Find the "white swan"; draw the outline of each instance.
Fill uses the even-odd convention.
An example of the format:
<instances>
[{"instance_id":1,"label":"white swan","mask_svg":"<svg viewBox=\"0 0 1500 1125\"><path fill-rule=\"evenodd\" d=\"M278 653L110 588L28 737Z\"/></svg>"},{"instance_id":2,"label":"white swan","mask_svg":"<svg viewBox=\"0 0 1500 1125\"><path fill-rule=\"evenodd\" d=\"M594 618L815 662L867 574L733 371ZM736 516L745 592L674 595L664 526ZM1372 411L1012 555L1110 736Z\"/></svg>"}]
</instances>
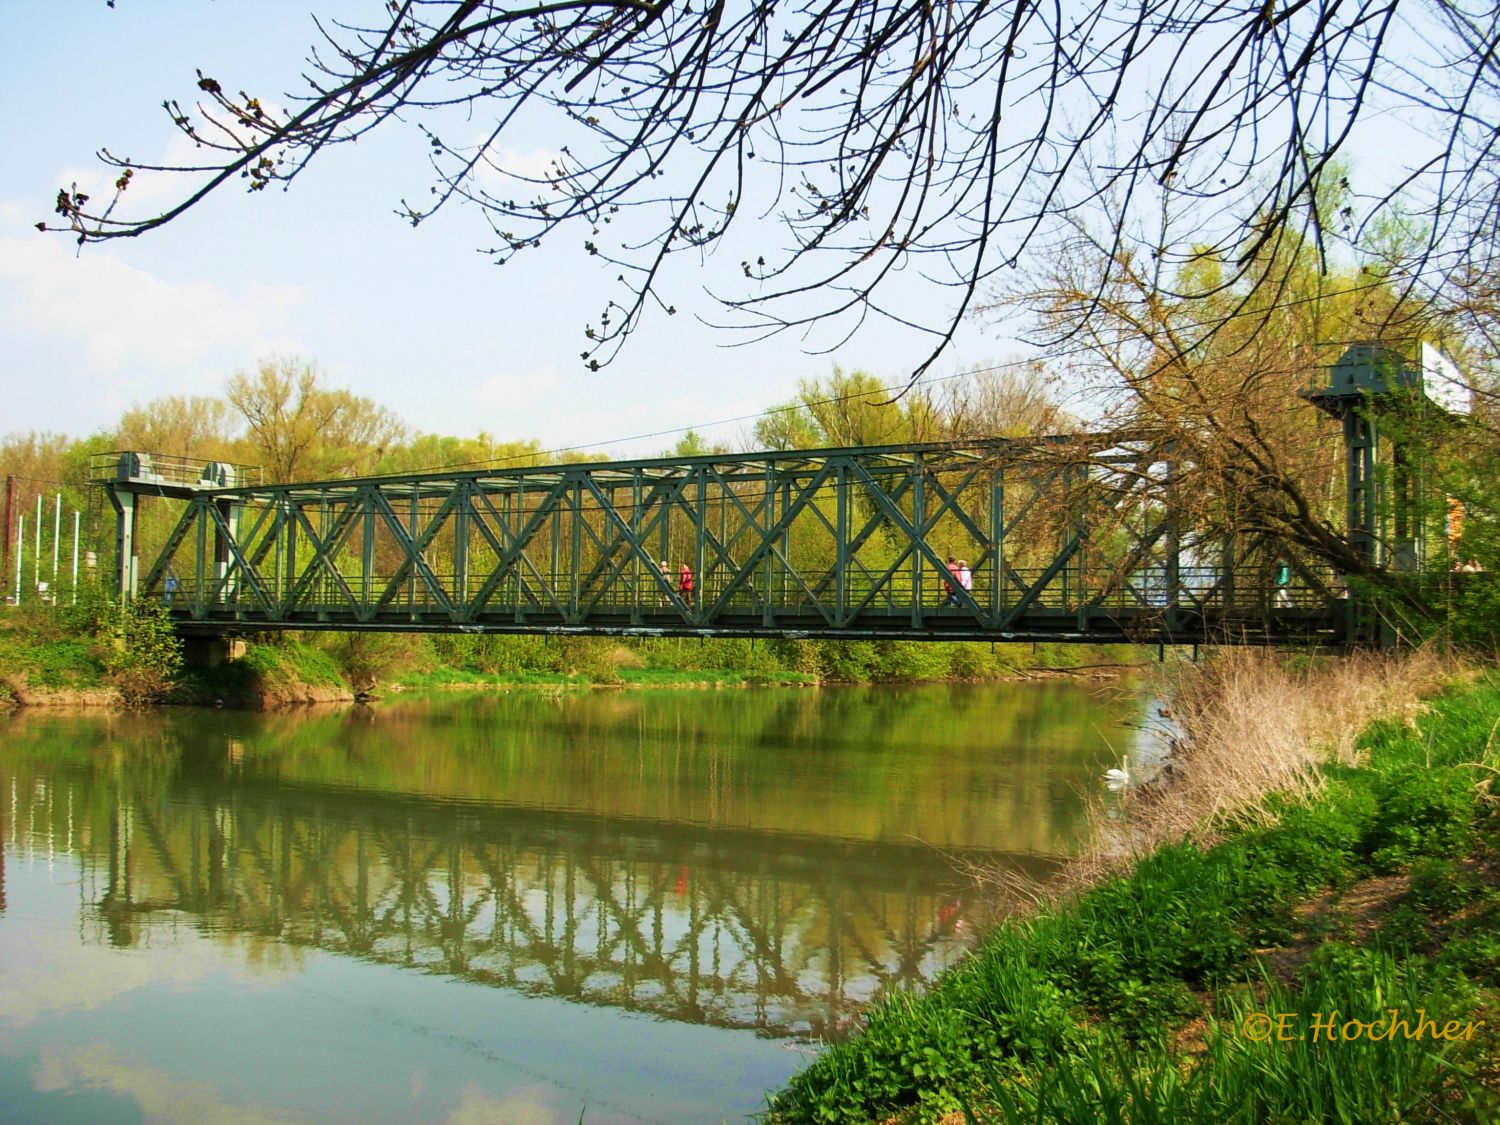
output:
<instances>
[{"instance_id":1,"label":"white swan","mask_svg":"<svg viewBox=\"0 0 1500 1125\"><path fill-rule=\"evenodd\" d=\"M1132 781L1129 766L1128 755L1122 758L1121 768L1111 768L1105 771L1104 777L1108 788L1114 792L1128 787Z\"/></svg>"}]
</instances>

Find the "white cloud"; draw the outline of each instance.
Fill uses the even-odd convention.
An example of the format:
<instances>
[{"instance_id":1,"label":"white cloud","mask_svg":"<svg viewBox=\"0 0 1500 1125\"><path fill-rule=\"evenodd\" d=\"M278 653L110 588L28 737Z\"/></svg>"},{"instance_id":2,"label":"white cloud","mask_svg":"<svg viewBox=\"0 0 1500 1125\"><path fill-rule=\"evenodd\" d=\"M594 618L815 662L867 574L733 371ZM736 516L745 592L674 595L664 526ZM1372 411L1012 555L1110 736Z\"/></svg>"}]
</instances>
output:
<instances>
[{"instance_id":1,"label":"white cloud","mask_svg":"<svg viewBox=\"0 0 1500 1125\"><path fill-rule=\"evenodd\" d=\"M287 975L281 970L261 964L239 971L217 946L207 942L187 941L154 948L142 947L125 956L108 947L82 944L61 935L46 935L44 940L31 941L24 968L5 972L0 990L0 1034L8 1034L63 1013L99 1010L127 993L146 988L184 988L211 975L228 970L243 985L278 981Z\"/></svg>"},{"instance_id":2,"label":"white cloud","mask_svg":"<svg viewBox=\"0 0 1500 1125\"><path fill-rule=\"evenodd\" d=\"M540 186L532 181L551 181L555 176L559 161L565 169L568 163L557 150L537 148L524 151L506 146L492 146L485 157L476 164L474 176L476 185L487 192L500 194L521 192L534 193Z\"/></svg>"},{"instance_id":3,"label":"white cloud","mask_svg":"<svg viewBox=\"0 0 1500 1125\"><path fill-rule=\"evenodd\" d=\"M33 1074L34 1087L41 1092L71 1092L83 1088L99 1089L134 1100L144 1121L164 1125L209 1121L247 1125L261 1125L300 1119L287 1114L252 1106L237 1106L224 1103L208 1082L178 1080L158 1069L123 1059L108 1045L98 1044L87 1047L42 1047L40 1062Z\"/></svg>"},{"instance_id":4,"label":"white cloud","mask_svg":"<svg viewBox=\"0 0 1500 1125\"><path fill-rule=\"evenodd\" d=\"M502 1122L512 1125L562 1125L563 1117L559 1111L546 1104L545 1091L538 1088L516 1090L502 1098L487 1094L474 1084L469 1082L462 1092L460 1103L448 1116L446 1125L491 1125Z\"/></svg>"},{"instance_id":5,"label":"white cloud","mask_svg":"<svg viewBox=\"0 0 1500 1125\"><path fill-rule=\"evenodd\" d=\"M30 231L14 221L18 209L7 203L0 212L0 328L11 354L33 352L50 356L49 370L30 373L52 382L52 394L80 393L119 407L135 397L185 388L208 367L219 368L270 352L293 353L299 350L291 325L306 296L300 287L249 281L233 286L215 281L177 281L161 278L130 264L108 247L88 247L79 255L71 239Z\"/></svg>"}]
</instances>

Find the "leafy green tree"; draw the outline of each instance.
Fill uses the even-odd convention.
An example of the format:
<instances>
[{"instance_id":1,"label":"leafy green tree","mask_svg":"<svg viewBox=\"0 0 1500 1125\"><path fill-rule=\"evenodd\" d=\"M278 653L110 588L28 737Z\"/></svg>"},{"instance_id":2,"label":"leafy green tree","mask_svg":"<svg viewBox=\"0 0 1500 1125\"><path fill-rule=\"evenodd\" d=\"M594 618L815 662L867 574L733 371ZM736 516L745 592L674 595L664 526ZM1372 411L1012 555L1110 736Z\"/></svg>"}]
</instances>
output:
<instances>
[{"instance_id":1,"label":"leafy green tree","mask_svg":"<svg viewBox=\"0 0 1500 1125\"><path fill-rule=\"evenodd\" d=\"M315 364L292 358L263 360L254 374L238 373L229 380L225 397L247 426L249 443L272 483L371 474L387 452L404 437L404 427L388 410L346 390L324 387Z\"/></svg>"},{"instance_id":2,"label":"leafy green tree","mask_svg":"<svg viewBox=\"0 0 1500 1125\"><path fill-rule=\"evenodd\" d=\"M1350 341L1377 339L1394 324L1410 335L1389 342L1413 349L1416 337L1443 329L1430 307L1357 262L1332 270L1314 241L1283 231L1270 240L1252 238L1229 254L1205 248L1187 265L1173 264L1149 246L1121 246L1114 231L1097 232L1081 222L1044 266L1011 284L1000 305L1029 314L1033 336L1045 346L1070 348L1069 378L1090 392L1101 426L1130 430L1157 448L1160 467L1142 482L1154 501L1184 513L1181 522L1212 548L1231 538L1243 546L1258 543L1265 559L1289 552L1345 575L1383 577L1345 536L1342 436L1338 427L1304 401L1301 393L1321 383ZM1157 246L1173 240L1172 233L1161 233Z\"/></svg>"},{"instance_id":3,"label":"leafy green tree","mask_svg":"<svg viewBox=\"0 0 1500 1125\"><path fill-rule=\"evenodd\" d=\"M752 433L755 449L779 450L813 449L828 446L828 441L812 411L799 398L769 408L755 423Z\"/></svg>"},{"instance_id":4,"label":"leafy green tree","mask_svg":"<svg viewBox=\"0 0 1500 1125\"><path fill-rule=\"evenodd\" d=\"M243 460L246 452L239 435L241 419L226 400L206 396L169 396L130 408L122 416L115 430L115 448L173 455L212 461Z\"/></svg>"},{"instance_id":5,"label":"leafy green tree","mask_svg":"<svg viewBox=\"0 0 1500 1125\"><path fill-rule=\"evenodd\" d=\"M383 474L411 473L424 470L493 468L499 470L543 464L549 459L540 442L534 439L502 441L484 430L471 438L419 433L393 446L378 463L377 472Z\"/></svg>"},{"instance_id":6,"label":"leafy green tree","mask_svg":"<svg viewBox=\"0 0 1500 1125\"><path fill-rule=\"evenodd\" d=\"M724 447L712 444L701 434L693 429L689 429L680 438L669 452L667 456L680 457L693 457L726 452Z\"/></svg>"}]
</instances>

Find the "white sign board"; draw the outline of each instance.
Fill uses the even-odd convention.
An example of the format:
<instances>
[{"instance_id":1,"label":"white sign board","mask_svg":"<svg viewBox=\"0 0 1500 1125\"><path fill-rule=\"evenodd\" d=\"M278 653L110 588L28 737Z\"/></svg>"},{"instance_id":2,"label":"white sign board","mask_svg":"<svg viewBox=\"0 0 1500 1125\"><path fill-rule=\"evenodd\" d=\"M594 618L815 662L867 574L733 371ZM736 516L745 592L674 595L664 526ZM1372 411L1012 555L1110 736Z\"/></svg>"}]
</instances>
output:
<instances>
[{"instance_id":1,"label":"white sign board","mask_svg":"<svg viewBox=\"0 0 1500 1125\"><path fill-rule=\"evenodd\" d=\"M1429 399L1448 412L1467 415L1472 412L1473 396L1471 388L1454 362L1435 345L1425 341L1421 345L1421 361L1424 390Z\"/></svg>"}]
</instances>

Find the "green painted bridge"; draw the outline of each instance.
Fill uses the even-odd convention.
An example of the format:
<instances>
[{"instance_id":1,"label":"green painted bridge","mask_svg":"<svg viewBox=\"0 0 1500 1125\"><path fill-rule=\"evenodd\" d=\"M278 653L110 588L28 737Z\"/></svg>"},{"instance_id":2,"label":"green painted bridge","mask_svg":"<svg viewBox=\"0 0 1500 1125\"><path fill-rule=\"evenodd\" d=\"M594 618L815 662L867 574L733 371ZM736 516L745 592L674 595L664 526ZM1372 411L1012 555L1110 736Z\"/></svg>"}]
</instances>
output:
<instances>
[{"instance_id":1,"label":"green painted bridge","mask_svg":"<svg viewBox=\"0 0 1500 1125\"><path fill-rule=\"evenodd\" d=\"M269 629L1085 642L1343 644L1352 637L1354 610L1333 573L1287 559L1265 541L1206 541L1182 524L1173 502L1172 463L1161 451L1111 434L1052 438L735 454L446 472L301 483L262 483L254 469L136 453L102 454L92 473L118 511L118 581L122 595L159 600L186 634L224 635ZM969 584L953 580L949 558L967 563Z\"/></svg>"}]
</instances>

